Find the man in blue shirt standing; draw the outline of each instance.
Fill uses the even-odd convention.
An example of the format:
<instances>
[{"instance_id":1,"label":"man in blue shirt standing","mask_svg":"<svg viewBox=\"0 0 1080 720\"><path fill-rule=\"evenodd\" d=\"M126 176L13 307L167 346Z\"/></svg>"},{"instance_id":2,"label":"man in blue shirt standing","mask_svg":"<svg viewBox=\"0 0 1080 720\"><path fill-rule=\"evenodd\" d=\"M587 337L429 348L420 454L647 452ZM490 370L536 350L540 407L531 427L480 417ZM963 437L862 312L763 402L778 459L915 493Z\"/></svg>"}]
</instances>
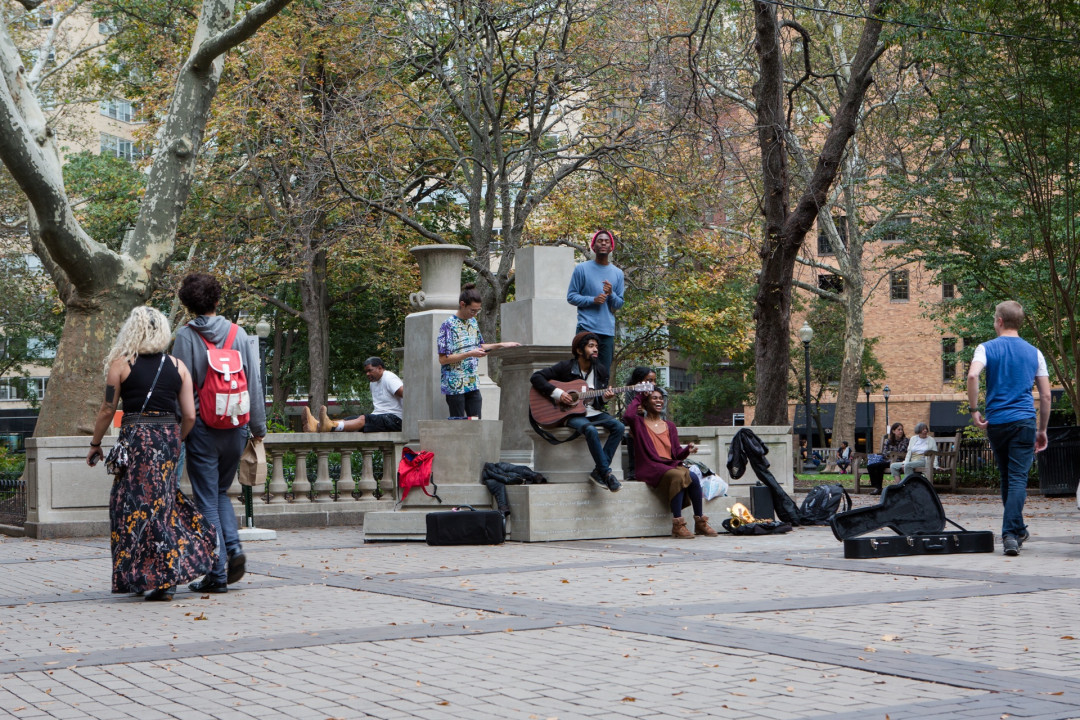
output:
<instances>
[{"instance_id":1,"label":"man in blue shirt standing","mask_svg":"<svg viewBox=\"0 0 1080 720\"><path fill-rule=\"evenodd\" d=\"M576 333L589 332L597 336L599 347L599 361L610 374L612 369L615 327L615 312L624 305L624 273L610 262L610 256L615 246L615 240L611 231L601 230L592 235L591 246L595 254L595 259L577 264L572 275L567 294L567 301L578 308Z\"/></svg>"},{"instance_id":2,"label":"man in blue shirt standing","mask_svg":"<svg viewBox=\"0 0 1080 720\"><path fill-rule=\"evenodd\" d=\"M1023 543L1029 536L1023 517L1028 475L1035 454L1047 448L1047 431L1051 402L1051 393L1045 359L1040 351L1018 336L1018 330L1024 316L1022 305L1014 301L1005 301L996 306L994 320L996 338L976 348L967 378L968 399L974 425L986 431L999 468L1003 506L1002 542L1005 556L1017 556ZM978 411L979 376L985 367L987 375L986 418ZM1033 385L1037 386L1039 394L1038 431L1032 392Z\"/></svg>"}]
</instances>

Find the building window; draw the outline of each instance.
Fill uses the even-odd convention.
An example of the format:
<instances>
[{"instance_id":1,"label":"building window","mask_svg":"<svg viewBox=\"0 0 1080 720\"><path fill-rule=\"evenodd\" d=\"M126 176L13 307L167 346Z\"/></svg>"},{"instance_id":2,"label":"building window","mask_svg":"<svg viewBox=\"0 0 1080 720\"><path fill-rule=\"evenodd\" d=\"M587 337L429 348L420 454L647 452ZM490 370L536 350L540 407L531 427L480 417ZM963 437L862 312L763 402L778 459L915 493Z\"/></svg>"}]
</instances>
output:
<instances>
[{"instance_id":1,"label":"building window","mask_svg":"<svg viewBox=\"0 0 1080 720\"><path fill-rule=\"evenodd\" d=\"M911 222L911 216L896 216L887 223L886 228L882 236L883 242L896 243L904 241L904 237Z\"/></svg>"},{"instance_id":2,"label":"building window","mask_svg":"<svg viewBox=\"0 0 1080 720\"><path fill-rule=\"evenodd\" d=\"M101 155L111 155L131 161L141 158L142 154L134 141L122 138L105 133L101 133Z\"/></svg>"},{"instance_id":3,"label":"building window","mask_svg":"<svg viewBox=\"0 0 1080 720\"><path fill-rule=\"evenodd\" d=\"M847 219L845 215L833 216L833 223L837 231L842 245L846 248L848 240L848 234ZM818 236L818 255L831 255L835 254L826 233L819 227Z\"/></svg>"},{"instance_id":4,"label":"building window","mask_svg":"<svg viewBox=\"0 0 1080 720\"><path fill-rule=\"evenodd\" d=\"M134 106L130 101L109 99L101 102L100 110L101 114L120 121L129 123L134 122L135 115Z\"/></svg>"},{"instance_id":5,"label":"building window","mask_svg":"<svg viewBox=\"0 0 1080 720\"><path fill-rule=\"evenodd\" d=\"M956 352L957 343L956 338L942 338L942 378L944 383L952 383L956 378L956 363L957 359Z\"/></svg>"},{"instance_id":6,"label":"building window","mask_svg":"<svg viewBox=\"0 0 1080 720\"><path fill-rule=\"evenodd\" d=\"M819 289L839 294L843 292L844 286L842 277L834 273L824 273L819 275L818 280L818 285Z\"/></svg>"},{"instance_id":7,"label":"building window","mask_svg":"<svg viewBox=\"0 0 1080 720\"><path fill-rule=\"evenodd\" d=\"M29 378L9 378L0 380L0 400L23 400L32 399L39 402L44 396L48 380L46 377L31 377Z\"/></svg>"},{"instance_id":8,"label":"building window","mask_svg":"<svg viewBox=\"0 0 1080 720\"><path fill-rule=\"evenodd\" d=\"M894 302L905 302L909 300L909 271L905 270L899 270L890 272L890 300Z\"/></svg>"},{"instance_id":9,"label":"building window","mask_svg":"<svg viewBox=\"0 0 1080 720\"><path fill-rule=\"evenodd\" d=\"M945 300L954 299L956 296L955 287L955 283L943 282L942 287L942 299Z\"/></svg>"}]
</instances>

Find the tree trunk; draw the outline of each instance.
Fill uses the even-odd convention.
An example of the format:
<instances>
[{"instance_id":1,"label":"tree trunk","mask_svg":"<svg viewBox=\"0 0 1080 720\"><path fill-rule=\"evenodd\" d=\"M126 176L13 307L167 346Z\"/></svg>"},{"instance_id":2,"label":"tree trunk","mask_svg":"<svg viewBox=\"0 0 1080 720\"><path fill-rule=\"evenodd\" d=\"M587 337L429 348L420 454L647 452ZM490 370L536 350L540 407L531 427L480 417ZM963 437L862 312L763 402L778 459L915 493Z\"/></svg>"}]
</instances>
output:
<instances>
[{"instance_id":1,"label":"tree trunk","mask_svg":"<svg viewBox=\"0 0 1080 720\"><path fill-rule=\"evenodd\" d=\"M303 306L302 316L307 326L309 369L309 408L316 415L319 408L327 403L329 388L329 309L327 283L327 260L325 250L316 250L300 281L300 293Z\"/></svg>"},{"instance_id":2,"label":"tree trunk","mask_svg":"<svg viewBox=\"0 0 1080 720\"><path fill-rule=\"evenodd\" d=\"M145 301L144 297L118 286L112 292L95 297L91 302L78 298L68 302L63 331L35 430L35 437L92 435L95 416L102 402L105 383L103 362L116 336L117 331L127 317L131 308Z\"/></svg>"},{"instance_id":3,"label":"tree trunk","mask_svg":"<svg viewBox=\"0 0 1080 720\"><path fill-rule=\"evenodd\" d=\"M836 412L834 422L834 437L838 440L847 440L854 449L855 441L856 411L863 375L862 361L864 345L863 330L863 290L861 273L852 273L852 280L846 280L844 296L845 314L844 352L836 402ZM866 451L871 452L873 432L869 432Z\"/></svg>"},{"instance_id":4,"label":"tree trunk","mask_svg":"<svg viewBox=\"0 0 1080 720\"><path fill-rule=\"evenodd\" d=\"M755 304L756 411L754 425L788 425L788 369L790 361L790 317L793 271L799 250L836 178L844 151L855 130L859 110L872 79L870 71L882 51L877 43L881 28L881 20L869 19L865 23L857 52L851 64L851 78L822 147L813 174L794 211L789 211L789 192L790 182L785 135L787 126L783 92L784 70L776 6L764 0L754 0L756 48L759 57L760 75L754 89L758 113L758 137L763 173L762 207L765 218L764 239L761 250L762 264ZM876 14L879 3L874 0L867 11L871 17Z\"/></svg>"}]
</instances>

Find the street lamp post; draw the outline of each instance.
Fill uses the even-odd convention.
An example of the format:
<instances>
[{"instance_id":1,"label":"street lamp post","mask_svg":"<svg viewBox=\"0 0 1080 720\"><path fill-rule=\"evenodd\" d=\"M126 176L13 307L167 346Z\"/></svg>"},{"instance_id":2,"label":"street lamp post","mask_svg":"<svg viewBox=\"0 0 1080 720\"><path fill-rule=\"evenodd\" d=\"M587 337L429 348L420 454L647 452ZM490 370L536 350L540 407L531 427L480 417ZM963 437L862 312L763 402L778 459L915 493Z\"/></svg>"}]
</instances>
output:
<instances>
[{"instance_id":1,"label":"street lamp post","mask_svg":"<svg viewBox=\"0 0 1080 720\"><path fill-rule=\"evenodd\" d=\"M260 382L260 393L254 398L254 402L261 402L265 407L267 373L266 368L266 357L265 344L271 330L270 324L261 318L254 328L258 337L261 373ZM254 528L253 499L252 487L245 484L242 488L242 497L245 509L244 526L248 528Z\"/></svg>"},{"instance_id":2,"label":"street lamp post","mask_svg":"<svg viewBox=\"0 0 1080 720\"><path fill-rule=\"evenodd\" d=\"M865 411L865 420L867 423L867 429L865 443L865 450L868 454L870 451L870 439L872 436L872 424L870 418L870 397L873 387L870 381L866 380L863 388L866 396Z\"/></svg>"},{"instance_id":3,"label":"street lamp post","mask_svg":"<svg viewBox=\"0 0 1080 720\"><path fill-rule=\"evenodd\" d=\"M889 407L890 389L888 385L885 385L883 389L883 396L885 404L885 428L888 433L890 428L889 415Z\"/></svg>"},{"instance_id":4,"label":"street lamp post","mask_svg":"<svg viewBox=\"0 0 1080 720\"><path fill-rule=\"evenodd\" d=\"M810 429L810 404L811 400L810 381L810 345L814 332L806 320L798 332L799 338L803 344L804 348L804 368L805 372L804 381L804 417L807 436L807 444L808 460L810 450L813 446L812 437L812 433Z\"/></svg>"}]
</instances>

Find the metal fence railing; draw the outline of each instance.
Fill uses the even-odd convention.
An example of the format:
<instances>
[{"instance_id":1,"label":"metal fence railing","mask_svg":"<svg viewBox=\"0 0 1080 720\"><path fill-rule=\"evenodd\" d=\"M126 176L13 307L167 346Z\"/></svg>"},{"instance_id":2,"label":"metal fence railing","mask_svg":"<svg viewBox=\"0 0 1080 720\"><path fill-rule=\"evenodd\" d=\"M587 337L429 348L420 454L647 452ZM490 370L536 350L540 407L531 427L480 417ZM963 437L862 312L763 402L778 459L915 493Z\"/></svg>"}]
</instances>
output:
<instances>
[{"instance_id":1,"label":"metal fence railing","mask_svg":"<svg viewBox=\"0 0 1080 720\"><path fill-rule=\"evenodd\" d=\"M0 524L23 526L26 520L26 494L25 481L21 479L22 472L0 472Z\"/></svg>"}]
</instances>

